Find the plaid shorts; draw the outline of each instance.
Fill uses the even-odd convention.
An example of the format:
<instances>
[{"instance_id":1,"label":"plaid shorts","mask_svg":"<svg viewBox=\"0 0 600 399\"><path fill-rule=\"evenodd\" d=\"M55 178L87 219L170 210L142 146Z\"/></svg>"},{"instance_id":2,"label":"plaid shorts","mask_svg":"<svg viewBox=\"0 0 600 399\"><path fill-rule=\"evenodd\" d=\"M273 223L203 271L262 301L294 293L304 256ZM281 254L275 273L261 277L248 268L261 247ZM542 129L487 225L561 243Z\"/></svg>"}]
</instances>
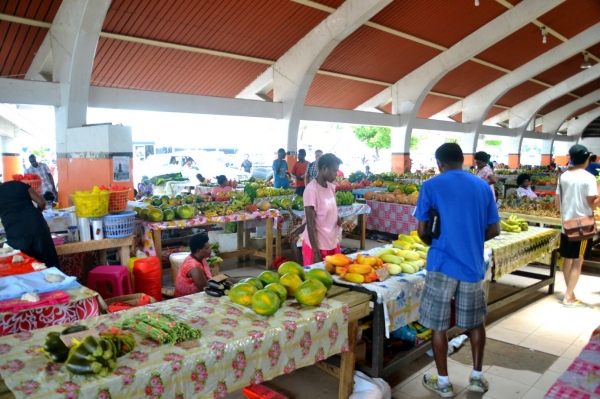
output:
<instances>
[{"instance_id":1,"label":"plaid shorts","mask_svg":"<svg viewBox=\"0 0 600 399\"><path fill-rule=\"evenodd\" d=\"M428 272L419 311L420 315L419 323L435 331L449 330L451 319L451 308L452 298L455 297L456 325L460 328L473 329L483 325L487 310L483 281L476 283L470 283L456 280L438 272Z\"/></svg>"}]
</instances>

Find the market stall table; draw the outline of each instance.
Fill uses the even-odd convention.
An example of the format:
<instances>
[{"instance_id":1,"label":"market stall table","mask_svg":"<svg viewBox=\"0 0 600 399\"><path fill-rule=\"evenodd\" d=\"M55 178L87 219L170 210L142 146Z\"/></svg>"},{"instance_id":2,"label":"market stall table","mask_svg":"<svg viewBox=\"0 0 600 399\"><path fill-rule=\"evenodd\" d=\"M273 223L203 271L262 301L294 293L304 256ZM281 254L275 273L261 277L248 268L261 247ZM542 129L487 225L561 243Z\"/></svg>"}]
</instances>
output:
<instances>
[{"instance_id":1,"label":"market stall table","mask_svg":"<svg viewBox=\"0 0 600 399\"><path fill-rule=\"evenodd\" d=\"M368 296L343 289L332 289L329 298L317 307L303 307L289 299L276 314L270 317L259 316L250 308L234 304L226 297L213 298L202 293L158 303L110 315L84 320L80 324L105 330L127 317L143 311L152 311L171 314L177 319L202 331L202 339L189 341L190 345L160 345L137 334L134 351L118 359L118 368L103 378L98 376L75 376L68 373L63 366L49 363L43 354L35 351L41 345L46 334L60 328L45 328L26 335L14 335L0 338L0 375L7 386L3 393L0 380L0 397L12 397L8 390L18 398L26 396L45 399L71 397L85 398L100 397L116 399L152 396L167 398L215 398L240 389L252 383L259 383L315 363L342 351L342 361L339 398L347 398L353 390L354 354L352 346L356 342L357 321L368 314Z\"/></svg>"},{"instance_id":2,"label":"market stall table","mask_svg":"<svg viewBox=\"0 0 600 399\"><path fill-rule=\"evenodd\" d=\"M358 216L358 223L359 235L352 235L346 234L346 237L360 241L360 248L361 250L365 249L366 241L366 237L367 215L371 213L371 208L365 204L354 203L354 204L346 206L338 206L338 213L339 217L344 218L354 216ZM305 215L305 211L295 210L293 212L298 218L304 219Z\"/></svg>"},{"instance_id":3,"label":"market stall table","mask_svg":"<svg viewBox=\"0 0 600 399\"><path fill-rule=\"evenodd\" d=\"M56 304L48 306L27 309L16 312L0 312L0 336L4 336L14 334L20 334L20 339L24 340L31 336L30 331L50 326L54 326L72 323L82 320L88 319L99 315L99 308L97 298L97 293L85 287L78 288L63 291L69 295L69 301L65 303Z\"/></svg>"},{"instance_id":4,"label":"market stall table","mask_svg":"<svg viewBox=\"0 0 600 399\"><path fill-rule=\"evenodd\" d=\"M107 264L106 253L106 249L115 248L119 248L119 252L121 264L126 265L129 263L131 247L134 245L134 236L129 237L112 239L108 238L100 240L83 241L58 245L56 245L56 251L59 256L94 251L99 251L100 255L100 263L104 265Z\"/></svg>"},{"instance_id":5,"label":"market stall table","mask_svg":"<svg viewBox=\"0 0 600 399\"><path fill-rule=\"evenodd\" d=\"M403 204L388 203L379 201L367 200L367 204L371 207L372 211L367 218L367 229L380 232L388 233L396 235L403 234L408 234L412 231L417 229L418 222L413 216L415 206L411 205Z\"/></svg>"},{"instance_id":6,"label":"market stall table","mask_svg":"<svg viewBox=\"0 0 600 399\"><path fill-rule=\"evenodd\" d=\"M241 262L246 255L252 255L266 259L266 268L270 268L273 260L273 234L274 220L281 219L278 210L270 210L268 211L259 211L251 213L236 213L226 216L206 217L202 215L198 215L190 219L157 222L137 221L138 227L140 230L142 250L149 256L160 256L162 253L162 231L166 230L199 227L221 223L226 223L237 222L237 251L218 254L222 259L237 257ZM264 252L249 248L250 236L249 230L245 228L244 221L265 220L266 224L266 247ZM276 240L275 249L275 257L281 256L281 225L277 223L275 236Z\"/></svg>"}]
</instances>

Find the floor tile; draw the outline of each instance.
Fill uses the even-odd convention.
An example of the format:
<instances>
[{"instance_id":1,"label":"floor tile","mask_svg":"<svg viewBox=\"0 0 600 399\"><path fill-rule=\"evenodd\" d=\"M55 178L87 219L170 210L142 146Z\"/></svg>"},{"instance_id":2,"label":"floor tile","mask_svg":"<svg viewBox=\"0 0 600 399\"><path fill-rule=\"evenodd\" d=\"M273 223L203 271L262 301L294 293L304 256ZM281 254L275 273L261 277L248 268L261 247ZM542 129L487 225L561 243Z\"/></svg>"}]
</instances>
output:
<instances>
[{"instance_id":1,"label":"floor tile","mask_svg":"<svg viewBox=\"0 0 600 399\"><path fill-rule=\"evenodd\" d=\"M592 327L594 328L589 328L583 333L572 343L573 345L582 347L586 346L589 342L591 338L591 336L596 327Z\"/></svg>"},{"instance_id":2,"label":"floor tile","mask_svg":"<svg viewBox=\"0 0 600 399\"><path fill-rule=\"evenodd\" d=\"M527 338L529 334L503 328L499 326L496 326L485 332L488 339L489 338L516 345L518 344Z\"/></svg>"},{"instance_id":3,"label":"floor tile","mask_svg":"<svg viewBox=\"0 0 600 399\"><path fill-rule=\"evenodd\" d=\"M568 344L573 344L578 338L581 334L581 330L579 329L576 330L572 328L570 329L562 328L552 325L548 326L544 325L532 333L532 336L542 337L548 339L554 340Z\"/></svg>"},{"instance_id":4,"label":"floor tile","mask_svg":"<svg viewBox=\"0 0 600 399\"><path fill-rule=\"evenodd\" d=\"M573 360L574 359L579 356L583 348L584 347L573 345L571 345L565 352L560 355L561 357Z\"/></svg>"},{"instance_id":5,"label":"floor tile","mask_svg":"<svg viewBox=\"0 0 600 399\"><path fill-rule=\"evenodd\" d=\"M528 334L532 333L539 328L543 324L528 321L514 317L514 318L509 316L497 325L500 327L506 329L520 332Z\"/></svg>"},{"instance_id":6,"label":"floor tile","mask_svg":"<svg viewBox=\"0 0 600 399\"><path fill-rule=\"evenodd\" d=\"M555 362L555 363L550 366L548 370L552 371L563 374L566 371L573 361L573 359L571 359L563 357L559 357Z\"/></svg>"},{"instance_id":7,"label":"floor tile","mask_svg":"<svg viewBox=\"0 0 600 399\"><path fill-rule=\"evenodd\" d=\"M542 389L540 390L548 391L550 388L557 380L561 375L561 373L554 372L549 370L544 373L533 386L535 388Z\"/></svg>"},{"instance_id":8,"label":"floor tile","mask_svg":"<svg viewBox=\"0 0 600 399\"><path fill-rule=\"evenodd\" d=\"M389 376L384 378L386 382L390 385L393 391L394 391L405 385L413 379L422 374L417 371L411 370L407 368L402 368L397 371Z\"/></svg>"},{"instance_id":9,"label":"floor tile","mask_svg":"<svg viewBox=\"0 0 600 399\"><path fill-rule=\"evenodd\" d=\"M435 365L433 358L427 355L425 355L405 365L404 368L415 371L419 372L421 374L428 370Z\"/></svg>"},{"instance_id":10,"label":"floor tile","mask_svg":"<svg viewBox=\"0 0 600 399\"><path fill-rule=\"evenodd\" d=\"M399 391L393 391L392 394L392 398L395 399L418 399L413 396L408 395Z\"/></svg>"},{"instance_id":11,"label":"floor tile","mask_svg":"<svg viewBox=\"0 0 600 399\"><path fill-rule=\"evenodd\" d=\"M424 387L422 382L423 378L423 375L420 375L412 380L394 392L398 393L399 392L403 394L409 395L415 398L424 399L429 399L440 398L437 394L431 391ZM465 388L466 384L459 384L452 382L455 394L456 393L461 391ZM396 397L404 397L401 395L396 395Z\"/></svg>"},{"instance_id":12,"label":"floor tile","mask_svg":"<svg viewBox=\"0 0 600 399\"><path fill-rule=\"evenodd\" d=\"M570 344L557 341L544 338L539 336L535 336L531 335L518 344L520 346L532 349L539 351L557 356L560 356L569 348Z\"/></svg>"},{"instance_id":13,"label":"floor tile","mask_svg":"<svg viewBox=\"0 0 600 399\"><path fill-rule=\"evenodd\" d=\"M543 399L547 391L532 387L526 393L522 398L523 399Z\"/></svg>"},{"instance_id":14,"label":"floor tile","mask_svg":"<svg viewBox=\"0 0 600 399\"><path fill-rule=\"evenodd\" d=\"M517 370L505 368L504 367L492 366L484 373L491 374L509 379L529 386L533 386L536 381L543 375L538 373L527 370Z\"/></svg>"},{"instance_id":15,"label":"floor tile","mask_svg":"<svg viewBox=\"0 0 600 399\"><path fill-rule=\"evenodd\" d=\"M518 399L525 395L525 394L530 388L530 386L516 381L489 373L484 373L485 377L488 381L490 386L487 397L488 396L495 399Z\"/></svg>"},{"instance_id":16,"label":"floor tile","mask_svg":"<svg viewBox=\"0 0 600 399\"><path fill-rule=\"evenodd\" d=\"M463 365L457 362L451 361L453 362L448 362L448 373L450 380L454 385L458 384L460 386L467 386L472 371L472 367L470 366ZM427 374L439 374L436 367L432 367L431 369L427 371Z\"/></svg>"}]
</instances>

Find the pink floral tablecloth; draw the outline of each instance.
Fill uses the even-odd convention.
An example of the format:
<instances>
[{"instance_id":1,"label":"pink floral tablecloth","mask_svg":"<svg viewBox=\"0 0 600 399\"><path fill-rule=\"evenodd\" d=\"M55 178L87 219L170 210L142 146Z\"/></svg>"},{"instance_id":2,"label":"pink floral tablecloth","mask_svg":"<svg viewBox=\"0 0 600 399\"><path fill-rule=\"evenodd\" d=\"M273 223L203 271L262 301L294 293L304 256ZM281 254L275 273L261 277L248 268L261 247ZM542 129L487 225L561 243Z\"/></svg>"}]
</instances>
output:
<instances>
[{"instance_id":1,"label":"pink floral tablecloth","mask_svg":"<svg viewBox=\"0 0 600 399\"><path fill-rule=\"evenodd\" d=\"M338 211L338 215L343 218L357 215L362 214L367 214L371 213L371 207L366 204L357 204L350 205L346 206L337 206ZM299 217L303 219L305 215L305 211L293 210L294 214Z\"/></svg>"},{"instance_id":2,"label":"pink floral tablecloth","mask_svg":"<svg viewBox=\"0 0 600 399\"><path fill-rule=\"evenodd\" d=\"M245 212L235 213L231 215L225 216L206 217L201 214L191 219L178 220L158 222L136 221L136 225L137 247L142 249L148 256L156 256L156 252L154 247L153 234L153 230L165 230L182 228L199 227L206 225L243 221L262 220L269 218L274 218L279 228L283 225L284 219L278 210L273 209L266 211L259 211L251 213Z\"/></svg>"},{"instance_id":3,"label":"pink floral tablecloth","mask_svg":"<svg viewBox=\"0 0 600 399\"><path fill-rule=\"evenodd\" d=\"M416 206L402 204L388 203L377 201L367 200L367 204L371 207L371 212L367 218L367 229L382 232L393 234L407 234L411 231L417 229L417 220L412 216Z\"/></svg>"},{"instance_id":4,"label":"pink floral tablecloth","mask_svg":"<svg viewBox=\"0 0 600 399\"><path fill-rule=\"evenodd\" d=\"M581 353L551 387L544 397L544 399L593 399L600 398L600 328L594 332L589 343L583 349Z\"/></svg>"},{"instance_id":5,"label":"pink floral tablecloth","mask_svg":"<svg viewBox=\"0 0 600 399\"><path fill-rule=\"evenodd\" d=\"M213 298L202 293L150 305L115 314L84 320L80 324L105 330L118 323L125 317L146 310L172 314L176 319L203 331L198 346L187 350L177 345L160 345L135 333L137 345L132 352L118 359L117 369L103 378L98 376L77 376L69 374L62 365L50 363L43 354L36 351L42 344L46 334L64 327L53 327L0 338L0 375L17 398L72 399L110 398L114 399L151 398L219 398L253 383L259 383L325 359L330 356L348 350L347 323L349 316L349 304L327 299L317 307L303 307L293 300L289 300L271 317L258 316L252 309L234 304L227 297Z\"/></svg>"}]
</instances>

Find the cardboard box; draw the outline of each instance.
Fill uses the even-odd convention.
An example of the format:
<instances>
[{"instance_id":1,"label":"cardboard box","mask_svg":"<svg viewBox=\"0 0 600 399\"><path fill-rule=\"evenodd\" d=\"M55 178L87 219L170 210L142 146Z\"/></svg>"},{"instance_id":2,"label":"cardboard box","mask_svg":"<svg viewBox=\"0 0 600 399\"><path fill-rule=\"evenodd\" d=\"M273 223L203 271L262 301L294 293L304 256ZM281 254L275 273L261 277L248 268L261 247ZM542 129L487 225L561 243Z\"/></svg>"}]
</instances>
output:
<instances>
[{"instance_id":1,"label":"cardboard box","mask_svg":"<svg viewBox=\"0 0 600 399\"><path fill-rule=\"evenodd\" d=\"M122 302L133 306L137 306L139 302L139 299L146 294L138 293L137 294L133 294L115 297L104 300L98 295L97 297L101 313L105 314L108 313L108 305L118 302ZM150 297L150 303L156 303L157 301L152 297Z\"/></svg>"}]
</instances>

